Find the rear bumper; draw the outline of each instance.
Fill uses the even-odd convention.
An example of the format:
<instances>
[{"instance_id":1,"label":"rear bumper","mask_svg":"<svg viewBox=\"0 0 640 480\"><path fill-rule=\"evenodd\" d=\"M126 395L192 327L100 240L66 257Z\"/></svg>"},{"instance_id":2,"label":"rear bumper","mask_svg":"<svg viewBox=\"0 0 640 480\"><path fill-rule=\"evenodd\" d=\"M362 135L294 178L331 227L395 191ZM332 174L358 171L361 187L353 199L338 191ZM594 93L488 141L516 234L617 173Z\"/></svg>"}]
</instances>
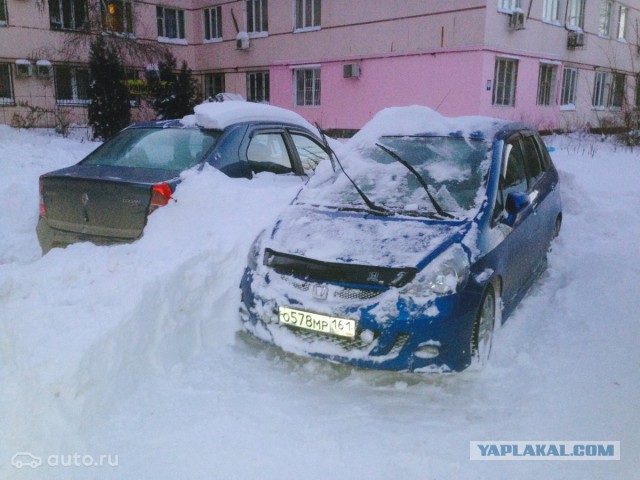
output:
<instances>
[{"instance_id":1,"label":"rear bumper","mask_svg":"<svg viewBox=\"0 0 640 480\"><path fill-rule=\"evenodd\" d=\"M131 243L138 238L129 239L125 238L108 237L92 235L55 229L50 226L45 217L40 217L36 229L37 236L44 255L53 248L63 248L73 243L90 242L96 245L110 245L127 243Z\"/></svg>"}]
</instances>

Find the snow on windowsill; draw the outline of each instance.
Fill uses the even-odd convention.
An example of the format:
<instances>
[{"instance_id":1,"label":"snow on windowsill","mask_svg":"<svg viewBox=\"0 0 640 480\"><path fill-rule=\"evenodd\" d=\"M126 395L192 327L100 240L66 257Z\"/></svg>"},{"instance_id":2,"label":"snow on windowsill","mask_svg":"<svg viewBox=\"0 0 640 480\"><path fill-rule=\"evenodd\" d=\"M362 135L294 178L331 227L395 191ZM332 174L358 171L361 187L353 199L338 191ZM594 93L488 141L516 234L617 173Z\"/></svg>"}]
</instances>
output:
<instances>
[{"instance_id":1,"label":"snow on windowsill","mask_svg":"<svg viewBox=\"0 0 640 480\"><path fill-rule=\"evenodd\" d=\"M157 37L158 41L158 42L171 44L180 45L188 45L188 43L186 39L180 39L165 37Z\"/></svg>"}]
</instances>

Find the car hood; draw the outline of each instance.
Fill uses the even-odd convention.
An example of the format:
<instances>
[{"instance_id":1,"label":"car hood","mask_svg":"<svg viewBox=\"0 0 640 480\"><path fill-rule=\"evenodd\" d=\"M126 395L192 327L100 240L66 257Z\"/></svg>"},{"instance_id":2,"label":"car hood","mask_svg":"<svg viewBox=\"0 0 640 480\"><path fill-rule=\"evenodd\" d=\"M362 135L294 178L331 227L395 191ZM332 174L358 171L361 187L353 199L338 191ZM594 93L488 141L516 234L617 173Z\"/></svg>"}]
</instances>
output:
<instances>
[{"instance_id":1,"label":"car hood","mask_svg":"<svg viewBox=\"0 0 640 480\"><path fill-rule=\"evenodd\" d=\"M129 183L150 184L154 184L164 182L176 183L179 178L180 172L172 170L136 168L118 166L86 165L78 164L66 168L47 173L42 177L56 177L79 178L95 180L112 181Z\"/></svg>"},{"instance_id":2,"label":"car hood","mask_svg":"<svg viewBox=\"0 0 640 480\"><path fill-rule=\"evenodd\" d=\"M430 258L434 252L452 241L454 237L460 237L468 229L469 221L441 221L426 219L416 219L405 217L382 217L356 212L339 212L332 210L323 210L294 205L289 208L277 223L268 240L262 245L271 251L327 263L357 265L391 268L408 268L420 270Z\"/></svg>"}]
</instances>

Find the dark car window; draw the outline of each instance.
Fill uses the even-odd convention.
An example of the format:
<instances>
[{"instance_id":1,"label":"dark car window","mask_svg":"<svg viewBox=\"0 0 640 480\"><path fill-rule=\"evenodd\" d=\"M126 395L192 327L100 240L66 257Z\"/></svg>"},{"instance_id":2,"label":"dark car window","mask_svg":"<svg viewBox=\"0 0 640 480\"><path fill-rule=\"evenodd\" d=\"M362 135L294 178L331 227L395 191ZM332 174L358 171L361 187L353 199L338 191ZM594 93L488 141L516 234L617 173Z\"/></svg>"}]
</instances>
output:
<instances>
[{"instance_id":1,"label":"dark car window","mask_svg":"<svg viewBox=\"0 0 640 480\"><path fill-rule=\"evenodd\" d=\"M524 155L520 143L517 141L511 144L512 148L507 161L507 168L503 186L503 198L506 198L509 193L514 192L527 192L527 178L525 168Z\"/></svg>"},{"instance_id":2,"label":"dark car window","mask_svg":"<svg viewBox=\"0 0 640 480\"><path fill-rule=\"evenodd\" d=\"M523 137L522 142L523 150L526 168L529 179L529 189L533 186L542 175L543 171L541 164L540 154L534 139L533 136Z\"/></svg>"},{"instance_id":3,"label":"dark car window","mask_svg":"<svg viewBox=\"0 0 640 480\"><path fill-rule=\"evenodd\" d=\"M548 151L542 139L536 135L532 137L538 149L540 155L541 161L542 170L545 171L549 169L550 165L550 159Z\"/></svg>"},{"instance_id":4,"label":"dark car window","mask_svg":"<svg viewBox=\"0 0 640 480\"><path fill-rule=\"evenodd\" d=\"M253 136L250 141L247 151L247 157L251 170L255 173L266 171L276 173L288 173L293 171L292 162L282 133L260 133Z\"/></svg>"},{"instance_id":5,"label":"dark car window","mask_svg":"<svg viewBox=\"0 0 640 480\"><path fill-rule=\"evenodd\" d=\"M83 161L84 165L120 166L135 168L146 168L181 171L189 168L201 162L204 156L215 143L219 133L192 128L135 128L125 130L107 142Z\"/></svg>"},{"instance_id":6,"label":"dark car window","mask_svg":"<svg viewBox=\"0 0 640 480\"><path fill-rule=\"evenodd\" d=\"M291 133L292 140L295 146L303 168L306 170L315 170L318 164L323 160L329 159L329 157L321 145L307 136L299 134Z\"/></svg>"}]
</instances>

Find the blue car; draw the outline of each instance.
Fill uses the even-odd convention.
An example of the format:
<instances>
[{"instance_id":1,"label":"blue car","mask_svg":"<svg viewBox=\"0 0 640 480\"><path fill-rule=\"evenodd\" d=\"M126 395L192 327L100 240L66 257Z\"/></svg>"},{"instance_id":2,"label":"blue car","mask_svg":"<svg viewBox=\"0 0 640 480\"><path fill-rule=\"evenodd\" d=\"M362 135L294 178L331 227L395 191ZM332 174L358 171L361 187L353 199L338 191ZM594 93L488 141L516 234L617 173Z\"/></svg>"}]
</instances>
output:
<instances>
[{"instance_id":1,"label":"blue car","mask_svg":"<svg viewBox=\"0 0 640 480\"><path fill-rule=\"evenodd\" d=\"M236 101L203 104L196 107L194 115L178 120L139 123L118 133L76 165L42 175L40 179L40 216L36 231L44 254L54 247L63 247L74 242L89 241L98 245L131 242L141 237L149 215L157 208L168 204L180 180L181 172L209 164L231 177L251 178L255 173L266 172L307 176L320 161L329 157L317 130L300 116L290 111L267 105Z\"/></svg>"},{"instance_id":2,"label":"blue car","mask_svg":"<svg viewBox=\"0 0 640 480\"><path fill-rule=\"evenodd\" d=\"M450 372L483 365L489 357L495 327L505 321L546 266L546 254L562 223L562 211L557 172L542 139L535 130L523 124L482 117L445 118L427 108L414 106L383 110L347 144L345 157L323 165L271 229L262 233L254 242L241 285L242 295L241 316L245 330L257 338L294 353L362 367L415 372Z\"/></svg>"}]
</instances>

